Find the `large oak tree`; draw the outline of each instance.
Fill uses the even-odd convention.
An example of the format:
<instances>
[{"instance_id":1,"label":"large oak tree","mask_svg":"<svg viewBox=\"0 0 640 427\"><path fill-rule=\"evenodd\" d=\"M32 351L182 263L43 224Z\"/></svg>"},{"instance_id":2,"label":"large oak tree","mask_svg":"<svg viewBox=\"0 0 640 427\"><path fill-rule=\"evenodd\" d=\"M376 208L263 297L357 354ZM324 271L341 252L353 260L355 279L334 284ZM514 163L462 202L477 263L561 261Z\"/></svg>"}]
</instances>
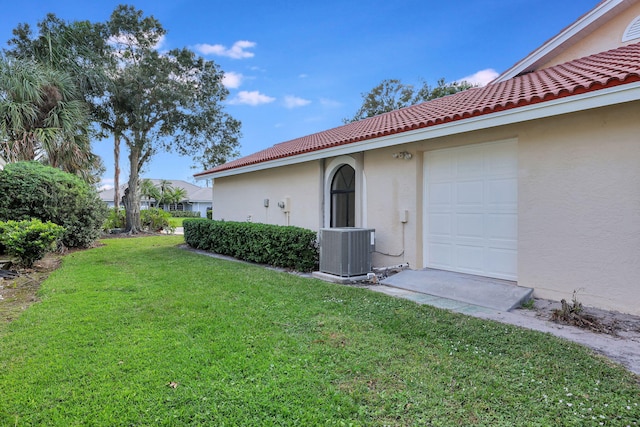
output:
<instances>
[{"instance_id":1,"label":"large oak tree","mask_svg":"<svg viewBox=\"0 0 640 427\"><path fill-rule=\"evenodd\" d=\"M160 52L158 48L165 33L159 22L152 17L144 17L141 11L129 6L119 6L113 13L108 24L111 32L111 43L118 60L117 67L113 75L115 89L110 95L108 106L115 119L121 121L120 136L129 150L129 164L130 174L124 200L126 215L126 227L129 232L137 232L140 228L140 212L139 173L157 151L172 151L180 155L189 156L215 164L225 160L228 155L233 155L238 144L240 123L225 112L222 102L229 93L222 83L223 73L214 62L205 60L186 48Z\"/></svg>"},{"instance_id":2,"label":"large oak tree","mask_svg":"<svg viewBox=\"0 0 640 427\"><path fill-rule=\"evenodd\" d=\"M222 84L223 73L215 62L205 60L186 48L160 52L159 48L166 32L156 19L131 6L116 7L107 23L89 23L85 21L66 23L49 14L41 25L39 37L32 38L29 28L23 25L14 30L14 51L31 55L41 61L47 61L45 52L65 52L71 60L62 63L78 72L78 81L85 90L85 99L91 105L92 119L101 129L114 137L114 154L119 157L120 140L127 146L130 172L127 191L123 199L126 211L126 229L132 233L140 231L140 202L139 175L156 152L171 151L184 156L191 156L198 167L208 168L224 162L237 153L240 123L224 111L223 101L229 93Z\"/></svg>"}]
</instances>

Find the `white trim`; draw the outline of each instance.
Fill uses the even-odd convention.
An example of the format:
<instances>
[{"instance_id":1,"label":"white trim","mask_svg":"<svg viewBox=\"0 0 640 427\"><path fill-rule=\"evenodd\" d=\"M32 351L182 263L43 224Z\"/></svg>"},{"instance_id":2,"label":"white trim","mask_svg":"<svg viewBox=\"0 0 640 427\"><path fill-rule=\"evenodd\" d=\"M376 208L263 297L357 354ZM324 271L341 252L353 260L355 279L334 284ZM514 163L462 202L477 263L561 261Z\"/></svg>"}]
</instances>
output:
<instances>
[{"instance_id":1,"label":"white trim","mask_svg":"<svg viewBox=\"0 0 640 427\"><path fill-rule=\"evenodd\" d=\"M640 100L640 82L635 82L606 89L570 96L517 108L415 130L347 144L274 160L197 176L195 180L200 180L230 176L331 157L344 155L419 141L522 122L634 101Z\"/></svg>"},{"instance_id":2,"label":"white trim","mask_svg":"<svg viewBox=\"0 0 640 427\"><path fill-rule=\"evenodd\" d=\"M324 214L323 219L323 228L329 228L331 219L331 185L336 172L341 166L346 164L352 167L355 172L355 209L354 218L356 227L366 227L366 209L363 208L366 206L366 179L362 160L351 156L344 155L335 158L328 162L325 167L323 189L324 197L323 210Z\"/></svg>"},{"instance_id":3,"label":"white trim","mask_svg":"<svg viewBox=\"0 0 640 427\"><path fill-rule=\"evenodd\" d=\"M527 70L540 62L545 62L548 57L554 53L557 49L565 47L567 42L592 25L609 13L621 6L629 7L633 2L626 0L605 0L565 29L507 70L492 82L495 83L505 81L510 79Z\"/></svg>"}]
</instances>

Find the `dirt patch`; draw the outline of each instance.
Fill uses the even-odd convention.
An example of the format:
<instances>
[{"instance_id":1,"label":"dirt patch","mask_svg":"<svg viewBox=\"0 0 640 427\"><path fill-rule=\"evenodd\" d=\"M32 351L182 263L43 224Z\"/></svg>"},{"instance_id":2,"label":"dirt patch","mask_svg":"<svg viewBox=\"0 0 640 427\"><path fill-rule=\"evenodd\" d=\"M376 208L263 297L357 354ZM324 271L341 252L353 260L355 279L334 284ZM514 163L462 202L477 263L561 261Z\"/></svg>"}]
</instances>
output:
<instances>
[{"instance_id":1,"label":"dirt patch","mask_svg":"<svg viewBox=\"0 0 640 427\"><path fill-rule=\"evenodd\" d=\"M58 268L61 262L61 254L47 254L44 259L36 262L32 268L26 269L16 269L11 266L5 267L9 270L17 274L10 277L0 278L0 322L9 322L16 318L32 304L38 301L37 294L41 284L49 275L53 271Z\"/></svg>"},{"instance_id":2,"label":"dirt patch","mask_svg":"<svg viewBox=\"0 0 640 427\"><path fill-rule=\"evenodd\" d=\"M593 332L611 335L617 337L638 335L640 340L640 316L611 311L603 310L591 307L585 307L575 300L571 302L562 302L540 299L535 299L532 310L521 309L516 311L524 315L528 310L537 317L563 325L573 326Z\"/></svg>"}]
</instances>

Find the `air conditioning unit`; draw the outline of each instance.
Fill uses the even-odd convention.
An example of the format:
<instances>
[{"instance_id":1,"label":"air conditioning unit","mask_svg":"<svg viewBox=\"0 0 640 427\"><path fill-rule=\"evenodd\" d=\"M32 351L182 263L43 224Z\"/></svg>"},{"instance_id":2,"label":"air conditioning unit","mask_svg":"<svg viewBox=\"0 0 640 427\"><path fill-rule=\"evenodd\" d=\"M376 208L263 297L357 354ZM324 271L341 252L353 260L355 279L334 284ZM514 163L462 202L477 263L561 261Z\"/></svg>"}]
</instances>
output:
<instances>
[{"instance_id":1,"label":"air conditioning unit","mask_svg":"<svg viewBox=\"0 0 640 427\"><path fill-rule=\"evenodd\" d=\"M365 275L371 271L371 260L374 249L375 229L351 228L327 228L325 229L320 229L319 239L320 249L320 271L326 273L343 277L347 277Z\"/></svg>"}]
</instances>

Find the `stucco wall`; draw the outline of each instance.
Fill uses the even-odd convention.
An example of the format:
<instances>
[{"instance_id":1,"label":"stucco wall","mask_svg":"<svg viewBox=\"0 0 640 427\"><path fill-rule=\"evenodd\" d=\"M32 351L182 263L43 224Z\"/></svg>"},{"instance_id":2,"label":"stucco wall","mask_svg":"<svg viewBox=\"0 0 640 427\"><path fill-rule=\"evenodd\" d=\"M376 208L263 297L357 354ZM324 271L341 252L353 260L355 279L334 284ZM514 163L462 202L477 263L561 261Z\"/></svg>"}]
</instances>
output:
<instances>
[{"instance_id":1,"label":"stucco wall","mask_svg":"<svg viewBox=\"0 0 640 427\"><path fill-rule=\"evenodd\" d=\"M542 121L523 128L519 140L519 284L535 288L536 295L557 300L564 298L569 300L574 290L578 292L578 299L586 304L640 314L640 196L640 155L639 102L622 107L609 108Z\"/></svg>"},{"instance_id":2,"label":"stucco wall","mask_svg":"<svg viewBox=\"0 0 640 427\"><path fill-rule=\"evenodd\" d=\"M281 225L292 225L315 230L319 228L321 215L320 200L320 187L321 162L314 161L305 163L221 178L216 178L213 185L213 218L217 220L223 219L230 221L248 221ZM278 206L278 202L288 199L290 204L290 212L286 213ZM269 207L264 206L265 199L269 199Z\"/></svg>"},{"instance_id":3,"label":"stucco wall","mask_svg":"<svg viewBox=\"0 0 640 427\"><path fill-rule=\"evenodd\" d=\"M366 152L364 158L364 165L367 182L366 210L367 214L367 227L376 229L375 253L373 259L374 266L378 267L391 266L408 262L412 268L416 267L418 225L421 221L417 207L419 189L418 172L421 168L421 159L416 154L415 145L406 145ZM407 152L412 154L410 159L398 156L394 157L394 153Z\"/></svg>"},{"instance_id":4,"label":"stucco wall","mask_svg":"<svg viewBox=\"0 0 640 427\"><path fill-rule=\"evenodd\" d=\"M617 48L621 46L640 42L640 39L637 39L622 43L622 37L627 27L636 17L640 15L640 3L633 5L616 17L608 21L601 27L561 53L540 68L545 68L579 58L612 49Z\"/></svg>"}]
</instances>

